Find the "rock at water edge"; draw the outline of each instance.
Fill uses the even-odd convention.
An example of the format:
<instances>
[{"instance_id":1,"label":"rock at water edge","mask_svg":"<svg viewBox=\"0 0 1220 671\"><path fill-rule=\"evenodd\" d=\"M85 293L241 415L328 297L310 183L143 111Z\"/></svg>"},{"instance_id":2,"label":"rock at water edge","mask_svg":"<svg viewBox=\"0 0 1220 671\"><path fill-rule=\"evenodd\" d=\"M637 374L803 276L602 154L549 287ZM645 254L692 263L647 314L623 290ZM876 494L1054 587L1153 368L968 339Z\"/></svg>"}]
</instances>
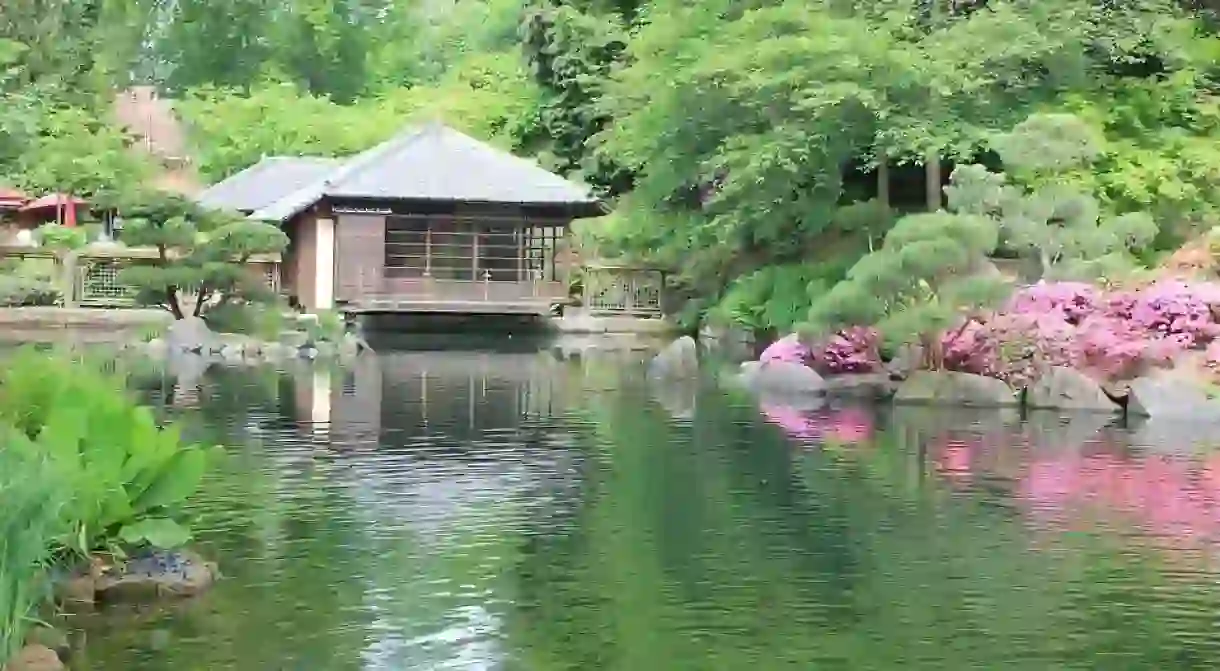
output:
<instances>
[{"instance_id":1,"label":"rock at water edge","mask_svg":"<svg viewBox=\"0 0 1220 671\"><path fill-rule=\"evenodd\" d=\"M1020 405L1014 390L1001 380L972 374L948 371L923 371L915 371L898 387L894 399L895 403L956 406L963 407L1007 407Z\"/></svg>"},{"instance_id":2,"label":"rock at water edge","mask_svg":"<svg viewBox=\"0 0 1220 671\"><path fill-rule=\"evenodd\" d=\"M907 344L899 347L890 361L885 364L884 369L891 379L903 380L918 369L923 360L923 348L916 344Z\"/></svg>"},{"instance_id":3,"label":"rock at water edge","mask_svg":"<svg viewBox=\"0 0 1220 671\"><path fill-rule=\"evenodd\" d=\"M163 338L155 338L144 344L144 353L154 360L162 360L167 356L170 350L169 344Z\"/></svg>"},{"instance_id":4,"label":"rock at water edge","mask_svg":"<svg viewBox=\"0 0 1220 671\"><path fill-rule=\"evenodd\" d=\"M1184 375L1164 372L1139 378L1130 382L1127 411L1132 415L1150 417L1154 419L1174 419L1195 422L1220 422L1220 401L1210 397L1198 383Z\"/></svg>"},{"instance_id":5,"label":"rock at water edge","mask_svg":"<svg viewBox=\"0 0 1220 671\"><path fill-rule=\"evenodd\" d=\"M830 396L871 400L886 400L892 398L898 385L885 373L862 373L858 374L847 374L831 375L823 377L826 394Z\"/></svg>"},{"instance_id":6,"label":"rock at water edge","mask_svg":"<svg viewBox=\"0 0 1220 671\"><path fill-rule=\"evenodd\" d=\"M825 382L819 374L807 366L783 361L771 361L767 362L755 361L742 364L739 379L744 386L756 392L767 392L775 394L814 395L822 394L825 390Z\"/></svg>"},{"instance_id":7,"label":"rock at water edge","mask_svg":"<svg viewBox=\"0 0 1220 671\"><path fill-rule=\"evenodd\" d=\"M199 353L211 353L217 343L217 337L209 328L202 318L195 317L188 317L180 320L176 320L169 326L165 338L171 351Z\"/></svg>"},{"instance_id":8,"label":"rock at water edge","mask_svg":"<svg viewBox=\"0 0 1220 671\"><path fill-rule=\"evenodd\" d=\"M208 589L219 576L216 565L189 551L157 551L130 560L123 566L113 569L97 579L96 583L98 599L104 601L143 601L164 597L188 597L196 595Z\"/></svg>"},{"instance_id":9,"label":"rock at water edge","mask_svg":"<svg viewBox=\"0 0 1220 671\"><path fill-rule=\"evenodd\" d=\"M764 363L777 362L784 362L804 365L811 357L810 348L803 343L798 334L792 333L770 344L759 356L759 361Z\"/></svg>"},{"instance_id":10,"label":"rock at water edge","mask_svg":"<svg viewBox=\"0 0 1220 671\"><path fill-rule=\"evenodd\" d=\"M681 379L694 377L698 375L698 351L696 342L689 336L684 336L671 343L653 358L649 365L648 372L649 377L655 379Z\"/></svg>"},{"instance_id":11,"label":"rock at water edge","mask_svg":"<svg viewBox=\"0 0 1220 671\"><path fill-rule=\"evenodd\" d=\"M1052 367L1027 389L1026 403L1031 408L1090 411L1114 413L1119 407L1108 397L1098 382L1077 370L1065 367Z\"/></svg>"},{"instance_id":12,"label":"rock at water edge","mask_svg":"<svg viewBox=\"0 0 1220 671\"><path fill-rule=\"evenodd\" d=\"M28 645L3 667L4 671L62 671L65 667L55 651L45 646L39 645Z\"/></svg>"},{"instance_id":13,"label":"rock at water edge","mask_svg":"<svg viewBox=\"0 0 1220 671\"><path fill-rule=\"evenodd\" d=\"M30 646L41 646L52 650L62 660L68 659L71 653L71 646L68 636L64 631L43 625L38 625L31 628L25 638L25 645Z\"/></svg>"}]
</instances>

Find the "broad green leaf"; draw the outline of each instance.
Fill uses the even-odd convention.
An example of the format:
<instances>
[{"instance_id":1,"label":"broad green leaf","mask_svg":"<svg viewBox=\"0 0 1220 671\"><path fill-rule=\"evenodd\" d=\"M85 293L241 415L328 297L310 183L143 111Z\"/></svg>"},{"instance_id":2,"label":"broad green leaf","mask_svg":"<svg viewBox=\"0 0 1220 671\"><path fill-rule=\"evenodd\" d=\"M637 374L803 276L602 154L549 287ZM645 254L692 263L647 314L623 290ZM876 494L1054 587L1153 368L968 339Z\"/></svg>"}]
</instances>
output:
<instances>
[{"instance_id":1,"label":"broad green leaf","mask_svg":"<svg viewBox=\"0 0 1220 671\"><path fill-rule=\"evenodd\" d=\"M201 449L187 449L177 453L174 457L161 471L152 485L134 500L134 506L139 513L162 507L179 505L195 492L207 467L208 455Z\"/></svg>"},{"instance_id":2,"label":"broad green leaf","mask_svg":"<svg viewBox=\"0 0 1220 671\"><path fill-rule=\"evenodd\" d=\"M119 538L126 543L137 545L144 543L159 549L172 549L180 547L190 541L192 537L190 531L172 519L166 518L147 518L137 522L123 527L119 533Z\"/></svg>"}]
</instances>

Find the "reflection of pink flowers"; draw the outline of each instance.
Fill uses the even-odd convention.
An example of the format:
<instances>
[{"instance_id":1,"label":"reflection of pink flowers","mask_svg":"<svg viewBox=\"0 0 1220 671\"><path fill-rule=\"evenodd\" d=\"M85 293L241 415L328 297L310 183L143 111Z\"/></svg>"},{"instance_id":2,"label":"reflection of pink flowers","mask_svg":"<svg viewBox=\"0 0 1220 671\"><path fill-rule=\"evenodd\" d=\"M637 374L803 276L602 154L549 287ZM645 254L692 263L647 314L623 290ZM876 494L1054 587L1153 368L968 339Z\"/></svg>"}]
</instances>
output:
<instances>
[{"instance_id":1,"label":"reflection of pink flowers","mask_svg":"<svg viewBox=\"0 0 1220 671\"><path fill-rule=\"evenodd\" d=\"M873 430L872 419L866 411L856 408L847 408L835 410L823 410L807 413L789 406L774 404L763 404L762 411L766 420L778 426L791 437L806 440L832 440L843 443L855 444L870 440Z\"/></svg>"},{"instance_id":2,"label":"reflection of pink flowers","mask_svg":"<svg viewBox=\"0 0 1220 671\"><path fill-rule=\"evenodd\" d=\"M1213 456L1200 468L1187 459L1158 455L1141 458L1125 458L1107 454L1094 454L1088 456L1072 455L1034 462L1020 485L1020 493L1034 518L1044 523L1061 524L1072 516L1093 508L1098 512L1118 514L1133 520L1148 533L1176 541L1220 541L1220 462Z\"/></svg>"},{"instance_id":3,"label":"reflection of pink flowers","mask_svg":"<svg viewBox=\"0 0 1220 671\"><path fill-rule=\"evenodd\" d=\"M964 479L970 476L974 454L974 447L972 443L960 440L949 440L941 451L937 460L937 467L940 472L953 479Z\"/></svg>"},{"instance_id":4,"label":"reflection of pink flowers","mask_svg":"<svg viewBox=\"0 0 1220 671\"><path fill-rule=\"evenodd\" d=\"M1202 544L1220 542L1220 455L1213 455L1199 463L1186 457L1162 455L1138 457L1096 451L1088 454L1074 453L1035 456L1019 478L1017 492L1020 503L1033 520L1046 527L1061 529L1102 516L1113 520L1124 519L1149 535L1171 543ZM935 457L939 472L956 481L969 478L977 462L981 445L978 441L945 440Z\"/></svg>"}]
</instances>

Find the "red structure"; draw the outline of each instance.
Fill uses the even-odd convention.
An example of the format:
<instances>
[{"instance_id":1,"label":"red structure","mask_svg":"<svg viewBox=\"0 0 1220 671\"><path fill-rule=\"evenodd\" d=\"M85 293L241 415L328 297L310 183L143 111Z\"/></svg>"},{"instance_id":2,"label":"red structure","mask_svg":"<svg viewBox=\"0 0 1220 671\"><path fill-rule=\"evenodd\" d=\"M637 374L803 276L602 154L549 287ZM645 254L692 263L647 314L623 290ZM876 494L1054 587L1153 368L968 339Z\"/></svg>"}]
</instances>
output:
<instances>
[{"instance_id":1,"label":"red structure","mask_svg":"<svg viewBox=\"0 0 1220 671\"><path fill-rule=\"evenodd\" d=\"M70 227L76 226L77 218L77 207L88 206L87 201L66 194L56 193L43 196L26 203L19 211L37 224L55 222Z\"/></svg>"},{"instance_id":2,"label":"red structure","mask_svg":"<svg viewBox=\"0 0 1220 671\"><path fill-rule=\"evenodd\" d=\"M0 214L18 211L28 203L29 199L27 195L17 190L5 187L0 187Z\"/></svg>"}]
</instances>

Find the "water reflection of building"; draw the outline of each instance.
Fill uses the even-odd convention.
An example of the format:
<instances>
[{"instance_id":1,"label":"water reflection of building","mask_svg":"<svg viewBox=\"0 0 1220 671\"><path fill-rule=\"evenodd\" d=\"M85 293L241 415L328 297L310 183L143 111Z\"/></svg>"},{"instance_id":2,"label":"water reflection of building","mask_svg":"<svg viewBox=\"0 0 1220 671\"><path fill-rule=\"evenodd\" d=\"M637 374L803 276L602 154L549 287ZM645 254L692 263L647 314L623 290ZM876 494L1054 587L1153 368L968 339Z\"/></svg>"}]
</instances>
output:
<instances>
[{"instance_id":1,"label":"water reflection of building","mask_svg":"<svg viewBox=\"0 0 1220 671\"><path fill-rule=\"evenodd\" d=\"M472 437L483 433L527 428L557 413L555 388L563 379L554 370L562 364L537 353L453 352L435 351L362 356L346 370L331 370L321 366L297 378L295 408L299 420L328 430L332 441L346 446L376 445L384 433L394 432L401 441L416 436Z\"/></svg>"},{"instance_id":2,"label":"water reflection of building","mask_svg":"<svg viewBox=\"0 0 1220 671\"><path fill-rule=\"evenodd\" d=\"M297 421L328 434L329 456L312 460L329 486L343 487L355 504L349 513L378 549L378 556L363 574L366 587L363 609L373 617L366 634L365 669L429 668L498 668L504 664L502 623L493 605L505 598L500 583L518 541L517 533L545 502L553 500L547 493L570 485L564 480L573 473L570 430L551 418L562 413L554 387L564 381L562 362L530 352L517 354L469 351L396 353L362 356L348 369L304 368L295 380ZM419 581L436 590L403 594Z\"/></svg>"}]
</instances>

